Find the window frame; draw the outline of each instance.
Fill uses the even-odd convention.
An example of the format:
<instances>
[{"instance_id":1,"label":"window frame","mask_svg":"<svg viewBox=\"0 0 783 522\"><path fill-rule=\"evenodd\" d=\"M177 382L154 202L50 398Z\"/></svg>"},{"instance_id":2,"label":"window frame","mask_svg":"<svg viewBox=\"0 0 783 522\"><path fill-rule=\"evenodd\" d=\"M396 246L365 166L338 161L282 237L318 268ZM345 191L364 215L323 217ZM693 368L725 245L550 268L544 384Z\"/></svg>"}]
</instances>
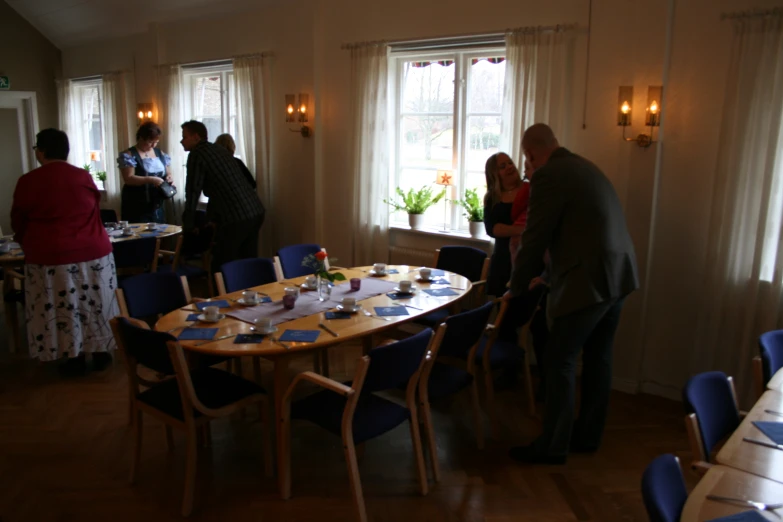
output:
<instances>
[{"instance_id":1,"label":"window frame","mask_svg":"<svg viewBox=\"0 0 783 522\"><path fill-rule=\"evenodd\" d=\"M220 63L221 64L183 66L182 70L183 86L183 95L185 114L185 120L203 121L204 114L197 117L194 104L193 93L195 86L194 82L201 78L220 76L220 104L221 110L220 119L221 133L228 133L236 136L236 87L232 62ZM218 136L208 136L211 142Z\"/></svg>"},{"instance_id":2,"label":"window frame","mask_svg":"<svg viewBox=\"0 0 783 522\"><path fill-rule=\"evenodd\" d=\"M96 177L97 172L102 171L108 174L109 168L106 155L106 133L104 113L103 79L99 77L95 78L77 79L71 81L77 96L77 103L82 104L78 114L82 114L81 129L81 133L87 148L83 151L86 155L86 160L91 166L91 176L96 186L99 190L105 190L105 184ZM91 136L88 125L86 108L84 104L84 91L90 88L95 88L97 94L98 120L100 131L101 147L97 149L93 149L90 142ZM101 162L104 168L100 169L94 165L95 161L91 159L91 153L96 150L101 154ZM95 124L94 118L92 124Z\"/></svg>"}]
</instances>

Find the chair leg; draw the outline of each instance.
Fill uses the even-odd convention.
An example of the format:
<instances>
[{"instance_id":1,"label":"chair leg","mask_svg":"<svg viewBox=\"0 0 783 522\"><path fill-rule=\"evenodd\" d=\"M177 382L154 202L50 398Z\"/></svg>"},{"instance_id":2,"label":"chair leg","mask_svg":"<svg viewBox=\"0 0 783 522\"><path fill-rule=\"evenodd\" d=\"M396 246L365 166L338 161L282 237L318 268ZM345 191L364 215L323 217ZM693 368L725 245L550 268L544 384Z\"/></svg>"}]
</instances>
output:
<instances>
[{"instance_id":1,"label":"chair leg","mask_svg":"<svg viewBox=\"0 0 783 522\"><path fill-rule=\"evenodd\" d=\"M262 375L260 361L259 357L255 356L252 358L253 370L254 380L257 384L261 385Z\"/></svg>"},{"instance_id":2,"label":"chair leg","mask_svg":"<svg viewBox=\"0 0 783 522\"><path fill-rule=\"evenodd\" d=\"M344 449L350 484L357 512L357 517L359 522L367 522L367 516L364 502L360 476L357 461L356 451L352 437L344 441Z\"/></svg>"},{"instance_id":3,"label":"chair leg","mask_svg":"<svg viewBox=\"0 0 783 522\"><path fill-rule=\"evenodd\" d=\"M136 480L138 468L140 463L141 450L142 444L143 425L142 416L142 411L135 408L132 403L133 416L134 418L133 426L134 424L134 451L132 459L130 475L129 480L130 484L134 484Z\"/></svg>"},{"instance_id":4,"label":"chair leg","mask_svg":"<svg viewBox=\"0 0 783 522\"><path fill-rule=\"evenodd\" d=\"M167 448L170 452L174 450L174 446L173 431L171 426L166 424L165 428L166 432Z\"/></svg>"},{"instance_id":5,"label":"chair leg","mask_svg":"<svg viewBox=\"0 0 783 522\"><path fill-rule=\"evenodd\" d=\"M427 472L424 458L421 437L419 429L419 424L417 418L417 412L415 411L411 411L410 426L412 441L415 457L421 494L425 496L428 492Z\"/></svg>"},{"instance_id":6,"label":"chair leg","mask_svg":"<svg viewBox=\"0 0 783 522\"><path fill-rule=\"evenodd\" d=\"M525 375L525 382L526 392L528 399L528 412L531 417L535 417L536 413L535 394L534 394L532 378L530 370L529 357L526 351L523 357L523 367Z\"/></svg>"},{"instance_id":7,"label":"chair leg","mask_svg":"<svg viewBox=\"0 0 783 522\"><path fill-rule=\"evenodd\" d=\"M434 430L430 408L428 403L419 403L419 411L423 420L424 428L426 433L428 446L430 454L430 459L432 467L434 482L440 482L440 472L437 448Z\"/></svg>"},{"instance_id":8,"label":"chair leg","mask_svg":"<svg viewBox=\"0 0 783 522\"><path fill-rule=\"evenodd\" d=\"M243 373L242 362L241 357L235 357L234 360L234 372L237 376L242 377Z\"/></svg>"},{"instance_id":9,"label":"chair leg","mask_svg":"<svg viewBox=\"0 0 783 522\"><path fill-rule=\"evenodd\" d=\"M326 349L321 350L321 363L322 375L328 378L330 374L328 348L324 348Z\"/></svg>"},{"instance_id":10,"label":"chair leg","mask_svg":"<svg viewBox=\"0 0 783 522\"><path fill-rule=\"evenodd\" d=\"M198 440L197 439L197 429L193 424L186 428L186 459L185 482L182 506L182 515L186 517L192 513L194 494L197 465Z\"/></svg>"},{"instance_id":11,"label":"chair leg","mask_svg":"<svg viewBox=\"0 0 783 522\"><path fill-rule=\"evenodd\" d=\"M322 374L321 364L321 360L320 355L318 351L314 351L316 352L313 352L313 371L318 374Z\"/></svg>"},{"instance_id":12,"label":"chair leg","mask_svg":"<svg viewBox=\"0 0 783 522\"><path fill-rule=\"evenodd\" d=\"M277 421L281 424L280 437L277 443L279 454L278 456L279 466L278 472L282 485L281 497L285 500L291 497L291 484L292 480L291 471L291 446L290 441L291 437L291 433L290 415L284 415Z\"/></svg>"},{"instance_id":13,"label":"chair leg","mask_svg":"<svg viewBox=\"0 0 783 522\"><path fill-rule=\"evenodd\" d=\"M270 421L270 414L268 404L264 402L259 402L258 407L259 415L262 426L263 435L264 455L265 474L268 478L273 476L273 456L271 430L272 424Z\"/></svg>"},{"instance_id":14,"label":"chair leg","mask_svg":"<svg viewBox=\"0 0 783 522\"><path fill-rule=\"evenodd\" d=\"M496 409L493 378L491 368L489 368L484 370L484 374L486 397L486 404L490 419L490 421L494 439L499 441L500 435L500 425Z\"/></svg>"},{"instance_id":15,"label":"chair leg","mask_svg":"<svg viewBox=\"0 0 783 522\"><path fill-rule=\"evenodd\" d=\"M484 444L483 421L478 390L478 385L475 378L471 386L471 392L475 425L477 442L478 449L484 449Z\"/></svg>"}]
</instances>

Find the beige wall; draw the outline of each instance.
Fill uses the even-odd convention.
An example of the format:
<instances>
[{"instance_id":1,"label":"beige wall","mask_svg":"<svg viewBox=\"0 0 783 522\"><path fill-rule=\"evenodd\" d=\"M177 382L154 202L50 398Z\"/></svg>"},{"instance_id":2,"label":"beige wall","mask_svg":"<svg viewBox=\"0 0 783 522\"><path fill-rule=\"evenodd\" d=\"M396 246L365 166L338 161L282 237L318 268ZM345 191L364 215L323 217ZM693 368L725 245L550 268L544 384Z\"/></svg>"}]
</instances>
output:
<instances>
[{"instance_id":1,"label":"beige wall","mask_svg":"<svg viewBox=\"0 0 783 522\"><path fill-rule=\"evenodd\" d=\"M61 52L55 46L19 15L5 1L0 0L0 33L4 42L0 47L0 75L9 76L12 91L36 91L39 120L39 128L58 127L58 117L55 79L61 72Z\"/></svg>"},{"instance_id":2,"label":"beige wall","mask_svg":"<svg viewBox=\"0 0 783 522\"><path fill-rule=\"evenodd\" d=\"M616 343L615 386L632 392L640 388L675 396L686 377L699 366L691 364L689 353L698 314L712 186L731 26L718 18L721 11L782 4L780 0L693 0L676 2L670 41L666 41L669 0L636 3L625 0L602 0L593 3L589 81L587 85L586 128L582 127L586 34L580 34L573 89L574 110L568 146L599 164L613 182L623 201L646 287L629 297ZM319 241L346 265L352 254L352 178L349 151L351 111L349 52L340 49L340 44L368 40L391 40L493 32L511 27L576 22L584 29L588 19L587 0L487 0L480 5L466 0L367 2L363 0L298 0L285 6L214 18L154 26L141 36L63 50L64 73L72 77L126 67L134 72L138 101L149 101L154 95L153 64L227 58L235 54L265 51L273 53L272 106L272 150L273 202L269 202L277 221L277 242ZM649 86L663 83L668 48L670 61L664 108L665 141L645 150L621 140L615 117L618 85L634 85L636 124L629 135L637 134ZM313 94L314 137L305 139L289 131L282 114L283 94L301 92ZM444 242L436 237L429 242L432 249ZM655 204L657 220L651 220Z\"/></svg>"}]
</instances>

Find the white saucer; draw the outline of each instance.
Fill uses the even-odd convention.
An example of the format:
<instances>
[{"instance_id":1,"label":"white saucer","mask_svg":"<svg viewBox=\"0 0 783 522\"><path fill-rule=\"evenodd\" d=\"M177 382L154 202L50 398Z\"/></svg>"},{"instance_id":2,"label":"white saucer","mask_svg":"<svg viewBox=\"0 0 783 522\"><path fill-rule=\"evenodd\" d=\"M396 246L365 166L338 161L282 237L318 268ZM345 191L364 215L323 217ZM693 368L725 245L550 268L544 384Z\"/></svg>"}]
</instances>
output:
<instances>
[{"instance_id":1,"label":"white saucer","mask_svg":"<svg viewBox=\"0 0 783 522\"><path fill-rule=\"evenodd\" d=\"M277 327L275 326L271 326L271 327L267 329L263 329L259 327L255 326L254 325L255 331L251 331L251 334L255 334L268 335L278 331Z\"/></svg>"},{"instance_id":2,"label":"white saucer","mask_svg":"<svg viewBox=\"0 0 783 522\"><path fill-rule=\"evenodd\" d=\"M390 274L387 272L380 273L375 271L376 270L372 269L368 272L371 276L378 277L384 277L388 275Z\"/></svg>"},{"instance_id":3,"label":"white saucer","mask_svg":"<svg viewBox=\"0 0 783 522\"><path fill-rule=\"evenodd\" d=\"M198 317L198 320L202 322L212 323L216 323L225 318L225 314L219 314L217 319L213 320L207 319L205 315L201 313Z\"/></svg>"},{"instance_id":4,"label":"white saucer","mask_svg":"<svg viewBox=\"0 0 783 522\"><path fill-rule=\"evenodd\" d=\"M361 310L362 309L362 305L358 303L352 308L348 308L344 306L341 304L336 305L336 309L343 312L350 313L355 313Z\"/></svg>"},{"instance_id":5,"label":"white saucer","mask_svg":"<svg viewBox=\"0 0 783 522\"><path fill-rule=\"evenodd\" d=\"M300 286L301 289L308 291L313 291L317 290L317 284L312 286L312 287L307 285L306 283L302 283Z\"/></svg>"},{"instance_id":6,"label":"white saucer","mask_svg":"<svg viewBox=\"0 0 783 522\"><path fill-rule=\"evenodd\" d=\"M424 282L430 282L434 280L436 278L432 276L431 276L428 278L423 278L422 276L418 276L416 279L417 281Z\"/></svg>"},{"instance_id":7,"label":"white saucer","mask_svg":"<svg viewBox=\"0 0 783 522\"><path fill-rule=\"evenodd\" d=\"M244 298L240 298L236 300L237 303L243 306L255 306L263 303L261 300L257 300L252 302L246 301Z\"/></svg>"},{"instance_id":8,"label":"white saucer","mask_svg":"<svg viewBox=\"0 0 783 522\"><path fill-rule=\"evenodd\" d=\"M399 286L393 288L393 291L403 295L413 295L418 291L418 287L414 286L412 286L409 292L405 292L400 289Z\"/></svg>"}]
</instances>

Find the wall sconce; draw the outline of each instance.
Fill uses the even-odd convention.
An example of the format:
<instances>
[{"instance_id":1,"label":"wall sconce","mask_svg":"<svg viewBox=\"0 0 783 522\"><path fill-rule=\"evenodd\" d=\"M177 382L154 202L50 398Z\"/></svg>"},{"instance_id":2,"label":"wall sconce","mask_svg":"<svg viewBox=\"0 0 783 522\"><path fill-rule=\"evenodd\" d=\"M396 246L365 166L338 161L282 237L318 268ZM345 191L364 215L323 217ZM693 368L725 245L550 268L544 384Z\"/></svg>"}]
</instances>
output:
<instances>
[{"instance_id":1,"label":"wall sconce","mask_svg":"<svg viewBox=\"0 0 783 522\"><path fill-rule=\"evenodd\" d=\"M309 104L309 95L300 92L298 102L296 102L296 96L292 94L285 95L286 105L286 123L292 123L296 122L305 123L308 121ZM310 127L306 125L302 125L300 129L288 129L292 132L298 132L304 137L309 137L311 131Z\"/></svg>"},{"instance_id":2,"label":"wall sconce","mask_svg":"<svg viewBox=\"0 0 783 522\"><path fill-rule=\"evenodd\" d=\"M626 137L626 127L630 126L632 122L631 116L632 112L633 92L633 86L622 86L619 88L618 105L618 125L623 127L623 131L622 138L626 141L631 141L636 142L639 147L648 148L651 144L656 142L653 138L654 127L660 126L662 91L662 86L649 86L645 120L644 124L650 128L649 134L640 134L635 138Z\"/></svg>"},{"instance_id":3,"label":"wall sconce","mask_svg":"<svg viewBox=\"0 0 783 522\"><path fill-rule=\"evenodd\" d=\"M138 124L140 125L145 122L152 121L153 113L153 103L137 103L137 110Z\"/></svg>"},{"instance_id":4,"label":"wall sconce","mask_svg":"<svg viewBox=\"0 0 783 522\"><path fill-rule=\"evenodd\" d=\"M453 186L453 172L450 170L438 170L435 183L442 186L447 187ZM448 198L444 203L444 227L443 232L450 232L447 228L448 218Z\"/></svg>"}]
</instances>

